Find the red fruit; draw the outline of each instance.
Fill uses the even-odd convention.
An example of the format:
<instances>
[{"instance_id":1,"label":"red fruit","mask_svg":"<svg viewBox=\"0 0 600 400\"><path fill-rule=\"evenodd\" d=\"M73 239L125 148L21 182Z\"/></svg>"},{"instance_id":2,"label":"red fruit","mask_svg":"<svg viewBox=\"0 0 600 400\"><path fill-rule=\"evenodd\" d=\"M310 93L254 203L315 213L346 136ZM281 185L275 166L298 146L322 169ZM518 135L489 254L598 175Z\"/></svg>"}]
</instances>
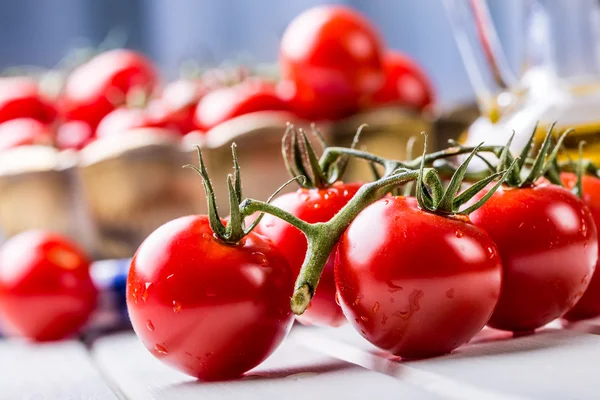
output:
<instances>
[{"instance_id":1,"label":"red fruit","mask_svg":"<svg viewBox=\"0 0 600 400\"><path fill-rule=\"evenodd\" d=\"M445 217L422 211L414 198L388 197L373 203L362 211L350 225L339 242L335 268L335 277L341 308L353 327L375 346L400 356L410 358L430 357L450 352L468 341L483 328L493 311L500 294L501 280L501 262L496 246L485 232L462 218Z\"/></svg>"},{"instance_id":2,"label":"red fruit","mask_svg":"<svg viewBox=\"0 0 600 400\"><path fill-rule=\"evenodd\" d=\"M590 318L600 315L600 270L597 262L594 274L588 278L589 282L589 286L581 298L569 312L563 316L567 320L572 321ZM582 176L583 200L588 207L590 211L597 228L600 227L600 179L587 175ZM577 181L576 175L571 173L561 173L561 179L567 188L572 189L575 185Z\"/></svg>"},{"instance_id":3,"label":"red fruit","mask_svg":"<svg viewBox=\"0 0 600 400\"><path fill-rule=\"evenodd\" d=\"M581 200L564 188L554 185L539 185L527 188L501 188L480 208L471 214L470 218L474 224L487 232L496 244L502 258L503 274L503 284L499 302L489 322L490 327L511 331L530 331L541 327L564 314L581 298L587 287L594 271L598 256L597 232L591 213Z\"/></svg>"},{"instance_id":4,"label":"red fruit","mask_svg":"<svg viewBox=\"0 0 600 400\"><path fill-rule=\"evenodd\" d=\"M234 86L219 88L205 95L199 102L195 111L195 123L198 128L207 131L221 123L238 116L260 111L280 110L284 110L288 107L283 100L276 94L274 85L268 82L256 78L252 79L248 79Z\"/></svg>"},{"instance_id":5,"label":"red fruit","mask_svg":"<svg viewBox=\"0 0 600 400\"><path fill-rule=\"evenodd\" d=\"M10 334L23 336L38 341L58 340L77 333L87 320L95 307L97 294L89 273L90 262L82 250L65 238L56 234L40 231L29 231L15 236L7 241L0 249L0 313L3 328L7 329Z\"/></svg>"},{"instance_id":6,"label":"red fruit","mask_svg":"<svg viewBox=\"0 0 600 400\"><path fill-rule=\"evenodd\" d=\"M373 24L363 16L351 8L340 6L318 6L302 13L289 24L282 38L280 50L280 65L283 79L280 89L283 97L289 101L292 108L299 116L312 120L340 118L355 112L382 86L384 79L381 56L383 44L379 34Z\"/></svg>"},{"instance_id":7,"label":"red fruit","mask_svg":"<svg viewBox=\"0 0 600 400\"><path fill-rule=\"evenodd\" d=\"M127 302L130 318L135 331L146 347L155 357L185 373L203 380L219 380L237 377L259 364L275 350L290 329L293 319L290 307L290 297L293 290L293 278L286 260L269 240L252 232L236 245L226 245L215 238L206 216L188 216L171 221L154 231L141 245L133 259L127 282Z\"/></svg>"},{"instance_id":8,"label":"red fruit","mask_svg":"<svg viewBox=\"0 0 600 400\"><path fill-rule=\"evenodd\" d=\"M35 119L29 118L19 118L0 123L0 150L4 150L24 145L51 145L53 140L50 128L46 125Z\"/></svg>"},{"instance_id":9,"label":"red fruit","mask_svg":"<svg viewBox=\"0 0 600 400\"><path fill-rule=\"evenodd\" d=\"M284 210L309 223L328 222L352 198L361 185L357 183L346 184L338 183L332 187L325 189L300 189L293 193L287 193L275 199L272 204ZM336 291L334 279L334 262L336 250L334 249L325 266L316 292L308 308L301 316L297 317L300 322L307 324L338 326L345 322L345 318L335 299ZM303 233L288 223L276 217L266 214L257 228L257 232L269 238L286 257L295 276L299 274L307 249L307 240Z\"/></svg>"},{"instance_id":10,"label":"red fruit","mask_svg":"<svg viewBox=\"0 0 600 400\"><path fill-rule=\"evenodd\" d=\"M0 78L0 122L6 121L19 118L32 118L44 123L48 124L53 122L56 116L56 111L53 104L40 94L38 85L33 79L22 77L12 77L8 78Z\"/></svg>"},{"instance_id":11,"label":"red fruit","mask_svg":"<svg viewBox=\"0 0 600 400\"><path fill-rule=\"evenodd\" d=\"M63 112L67 120L82 120L87 122L94 128L111 111L125 103L126 95L132 90L137 90L149 95L157 84L157 74L151 62L139 53L130 50L118 49L100 54L84 64L75 69L66 82L61 102Z\"/></svg>"},{"instance_id":12,"label":"red fruit","mask_svg":"<svg viewBox=\"0 0 600 400\"><path fill-rule=\"evenodd\" d=\"M58 127L55 140L57 147L62 150L69 149L80 150L92 141L94 137L92 129L87 122L74 120L66 122Z\"/></svg>"},{"instance_id":13,"label":"red fruit","mask_svg":"<svg viewBox=\"0 0 600 400\"><path fill-rule=\"evenodd\" d=\"M145 110L137 108L131 108L121 107L112 111L103 118L98 125L96 132L97 138L120 134L130 129L146 127L161 127L155 125L148 116Z\"/></svg>"},{"instance_id":14,"label":"red fruit","mask_svg":"<svg viewBox=\"0 0 600 400\"><path fill-rule=\"evenodd\" d=\"M208 88L199 81L182 79L170 83L163 88L162 96L149 105L149 112L154 120L161 121L166 125L173 125L180 133L185 134L196 129L194 121L194 115L197 103L208 91Z\"/></svg>"},{"instance_id":15,"label":"red fruit","mask_svg":"<svg viewBox=\"0 0 600 400\"><path fill-rule=\"evenodd\" d=\"M415 61L408 56L398 51L389 51L384 55L383 62L386 77L384 86L373 96L373 104L380 105L394 103L419 110L422 110L433 103L435 97L433 87L426 73Z\"/></svg>"}]
</instances>

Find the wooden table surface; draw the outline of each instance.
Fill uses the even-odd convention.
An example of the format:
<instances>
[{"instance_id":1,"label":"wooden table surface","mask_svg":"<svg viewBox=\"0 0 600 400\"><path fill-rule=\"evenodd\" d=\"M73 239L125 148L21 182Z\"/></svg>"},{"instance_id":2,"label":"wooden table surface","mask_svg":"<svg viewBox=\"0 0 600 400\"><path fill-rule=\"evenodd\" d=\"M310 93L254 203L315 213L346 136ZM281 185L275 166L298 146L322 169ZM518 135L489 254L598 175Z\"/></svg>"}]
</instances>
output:
<instances>
[{"instance_id":1,"label":"wooden table surface","mask_svg":"<svg viewBox=\"0 0 600 400\"><path fill-rule=\"evenodd\" d=\"M312 400L391 399L600 399L600 321L590 321L564 329L553 323L533 335L514 337L510 334L486 329L471 342L450 355L426 360L404 362L373 347L348 326L338 329L294 328L287 339L268 360L240 380L215 383L202 383L165 366L147 352L131 331L102 336L88 344L72 341L38 345L15 340L0 341L0 399L217 399L308 399Z\"/></svg>"}]
</instances>

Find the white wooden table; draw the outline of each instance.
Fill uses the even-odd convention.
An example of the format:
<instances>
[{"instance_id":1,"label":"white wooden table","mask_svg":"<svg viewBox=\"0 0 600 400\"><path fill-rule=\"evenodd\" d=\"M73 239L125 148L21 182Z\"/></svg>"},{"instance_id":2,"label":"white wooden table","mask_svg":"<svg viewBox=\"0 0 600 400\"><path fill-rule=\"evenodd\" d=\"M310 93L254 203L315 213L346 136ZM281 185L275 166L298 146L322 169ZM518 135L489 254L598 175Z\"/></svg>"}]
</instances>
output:
<instances>
[{"instance_id":1,"label":"white wooden table","mask_svg":"<svg viewBox=\"0 0 600 400\"><path fill-rule=\"evenodd\" d=\"M202 383L165 366L155 359L145 350L132 332L117 333L99 338L88 345L75 341L36 345L13 340L0 341L0 399L270 399L351 400L390 399L600 399L600 334L600 321L591 321L566 329L559 329L556 323L532 335L514 338L509 334L486 329L470 343L450 355L426 360L404 362L373 347L348 327L338 329L294 328L288 338L268 360L240 380L228 382Z\"/></svg>"}]
</instances>

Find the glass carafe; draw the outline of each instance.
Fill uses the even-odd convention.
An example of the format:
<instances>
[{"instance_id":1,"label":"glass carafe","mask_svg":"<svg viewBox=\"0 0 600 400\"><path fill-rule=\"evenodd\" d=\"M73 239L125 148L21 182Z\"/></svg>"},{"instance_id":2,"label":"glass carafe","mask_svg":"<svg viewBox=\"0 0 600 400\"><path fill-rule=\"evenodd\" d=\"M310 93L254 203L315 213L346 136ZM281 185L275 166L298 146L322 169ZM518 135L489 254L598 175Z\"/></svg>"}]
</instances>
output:
<instances>
[{"instance_id":1,"label":"glass carafe","mask_svg":"<svg viewBox=\"0 0 600 400\"><path fill-rule=\"evenodd\" d=\"M569 128L576 129L566 139L565 144L568 151L573 156L577 153L578 141L585 140L587 144L584 150L586 157L598 162L600 158L600 3L596 0L551 0L523 1L523 19L519 33L522 37L524 46L521 71L512 71L507 62L493 26L484 0L444 0L461 55L476 93L482 115L469 128L460 141L473 146L483 141L487 144L505 144L514 130L513 151L518 152L525 144L537 123L536 144L539 144L549 125L556 121L556 135Z\"/></svg>"}]
</instances>

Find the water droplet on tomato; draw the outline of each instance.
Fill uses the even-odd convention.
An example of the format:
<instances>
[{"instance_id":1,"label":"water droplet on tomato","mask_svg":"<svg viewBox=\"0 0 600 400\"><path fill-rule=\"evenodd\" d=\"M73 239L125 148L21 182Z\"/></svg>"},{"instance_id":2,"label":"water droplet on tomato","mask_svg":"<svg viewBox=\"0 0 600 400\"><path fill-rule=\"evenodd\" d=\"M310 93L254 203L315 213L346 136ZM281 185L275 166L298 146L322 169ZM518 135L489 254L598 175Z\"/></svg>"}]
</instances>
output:
<instances>
[{"instance_id":1,"label":"water droplet on tomato","mask_svg":"<svg viewBox=\"0 0 600 400\"><path fill-rule=\"evenodd\" d=\"M323 197L325 200L328 200L330 196L329 197L329 193L325 193Z\"/></svg>"},{"instance_id":2,"label":"water droplet on tomato","mask_svg":"<svg viewBox=\"0 0 600 400\"><path fill-rule=\"evenodd\" d=\"M487 250L490 256L493 255L494 251L494 250L491 246L487 248Z\"/></svg>"},{"instance_id":3,"label":"water droplet on tomato","mask_svg":"<svg viewBox=\"0 0 600 400\"><path fill-rule=\"evenodd\" d=\"M369 321L368 317L364 316L361 316L360 318L362 321L367 322Z\"/></svg>"},{"instance_id":4,"label":"water droplet on tomato","mask_svg":"<svg viewBox=\"0 0 600 400\"><path fill-rule=\"evenodd\" d=\"M357 324L360 324L360 318L356 318L354 319Z\"/></svg>"},{"instance_id":5,"label":"water droplet on tomato","mask_svg":"<svg viewBox=\"0 0 600 400\"><path fill-rule=\"evenodd\" d=\"M165 347L159 344L156 344L155 346L155 350L160 354L164 355L168 354L168 352Z\"/></svg>"},{"instance_id":6,"label":"water droplet on tomato","mask_svg":"<svg viewBox=\"0 0 600 400\"><path fill-rule=\"evenodd\" d=\"M340 304L339 295L337 291L335 294L335 301L338 306L340 306Z\"/></svg>"},{"instance_id":7,"label":"water droplet on tomato","mask_svg":"<svg viewBox=\"0 0 600 400\"><path fill-rule=\"evenodd\" d=\"M155 328L153 324L150 320L148 320L146 325L148 330L152 332L156 329Z\"/></svg>"},{"instance_id":8,"label":"water droplet on tomato","mask_svg":"<svg viewBox=\"0 0 600 400\"><path fill-rule=\"evenodd\" d=\"M175 313L179 313L181 310L181 304L177 303L179 302L173 301L173 310Z\"/></svg>"},{"instance_id":9,"label":"water droplet on tomato","mask_svg":"<svg viewBox=\"0 0 600 400\"><path fill-rule=\"evenodd\" d=\"M382 321L382 325L385 325L388 319L388 317L384 314L383 313Z\"/></svg>"},{"instance_id":10,"label":"water droplet on tomato","mask_svg":"<svg viewBox=\"0 0 600 400\"><path fill-rule=\"evenodd\" d=\"M366 336L366 332L362 329L360 331L363 336Z\"/></svg>"},{"instance_id":11,"label":"water droplet on tomato","mask_svg":"<svg viewBox=\"0 0 600 400\"><path fill-rule=\"evenodd\" d=\"M355 300L353 304L355 306L359 304L361 300L364 296L362 295L358 295Z\"/></svg>"},{"instance_id":12,"label":"water droplet on tomato","mask_svg":"<svg viewBox=\"0 0 600 400\"><path fill-rule=\"evenodd\" d=\"M588 277L587 273L586 276L585 274L581 280L582 285L583 284L587 282L588 278Z\"/></svg>"},{"instance_id":13,"label":"water droplet on tomato","mask_svg":"<svg viewBox=\"0 0 600 400\"><path fill-rule=\"evenodd\" d=\"M153 284L150 282L146 282L144 288L142 295L142 299L145 303L147 301L148 295L148 291L149 287Z\"/></svg>"},{"instance_id":14,"label":"water droplet on tomato","mask_svg":"<svg viewBox=\"0 0 600 400\"><path fill-rule=\"evenodd\" d=\"M375 303L372 309L372 313L377 313L378 309L379 311L380 306L379 302L375 302Z\"/></svg>"},{"instance_id":15,"label":"water droplet on tomato","mask_svg":"<svg viewBox=\"0 0 600 400\"><path fill-rule=\"evenodd\" d=\"M268 266L269 263L267 258L265 254L261 252L257 251L256 251L251 254L258 264L262 266Z\"/></svg>"},{"instance_id":16,"label":"water droplet on tomato","mask_svg":"<svg viewBox=\"0 0 600 400\"><path fill-rule=\"evenodd\" d=\"M270 222L264 225L266 226L264 227L271 228L275 226L275 223L274 222Z\"/></svg>"},{"instance_id":17,"label":"water droplet on tomato","mask_svg":"<svg viewBox=\"0 0 600 400\"><path fill-rule=\"evenodd\" d=\"M171 275L167 276L166 280L167 278L167 280L172 278L174 275L175 274L169 274Z\"/></svg>"},{"instance_id":18,"label":"water droplet on tomato","mask_svg":"<svg viewBox=\"0 0 600 400\"><path fill-rule=\"evenodd\" d=\"M456 237L458 238L462 238L464 234L463 233L462 231L458 230L455 233Z\"/></svg>"},{"instance_id":19,"label":"water droplet on tomato","mask_svg":"<svg viewBox=\"0 0 600 400\"><path fill-rule=\"evenodd\" d=\"M317 203L316 202L313 206L314 209L316 209L320 208L320 205Z\"/></svg>"},{"instance_id":20,"label":"water droplet on tomato","mask_svg":"<svg viewBox=\"0 0 600 400\"><path fill-rule=\"evenodd\" d=\"M305 202L309 201L310 200L310 196L307 194L305 194L301 196L301 200Z\"/></svg>"},{"instance_id":21,"label":"water droplet on tomato","mask_svg":"<svg viewBox=\"0 0 600 400\"><path fill-rule=\"evenodd\" d=\"M386 199L383 201L384 205L388 205L389 204L389 200Z\"/></svg>"},{"instance_id":22,"label":"water droplet on tomato","mask_svg":"<svg viewBox=\"0 0 600 400\"><path fill-rule=\"evenodd\" d=\"M212 234L208 233L209 232L205 232L201 234L202 239L208 240L212 239Z\"/></svg>"},{"instance_id":23,"label":"water droplet on tomato","mask_svg":"<svg viewBox=\"0 0 600 400\"><path fill-rule=\"evenodd\" d=\"M343 196L345 197L349 195L349 192L346 188L343 192Z\"/></svg>"},{"instance_id":24,"label":"water droplet on tomato","mask_svg":"<svg viewBox=\"0 0 600 400\"><path fill-rule=\"evenodd\" d=\"M134 298L134 303L137 304L138 302L137 293L134 291L132 294L133 300Z\"/></svg>"},{"instance_id":25,"label":"water droplet on tomato","mask_svg":"<svg viewBox=\"0 0 600 400\"><path fill-rule=\"evenodd\" d=\"M454 298L455 290L456 289L452 288L450 289L446 292L446 296L450 299L453 299Z\"/></svg>"}]
</instances>

